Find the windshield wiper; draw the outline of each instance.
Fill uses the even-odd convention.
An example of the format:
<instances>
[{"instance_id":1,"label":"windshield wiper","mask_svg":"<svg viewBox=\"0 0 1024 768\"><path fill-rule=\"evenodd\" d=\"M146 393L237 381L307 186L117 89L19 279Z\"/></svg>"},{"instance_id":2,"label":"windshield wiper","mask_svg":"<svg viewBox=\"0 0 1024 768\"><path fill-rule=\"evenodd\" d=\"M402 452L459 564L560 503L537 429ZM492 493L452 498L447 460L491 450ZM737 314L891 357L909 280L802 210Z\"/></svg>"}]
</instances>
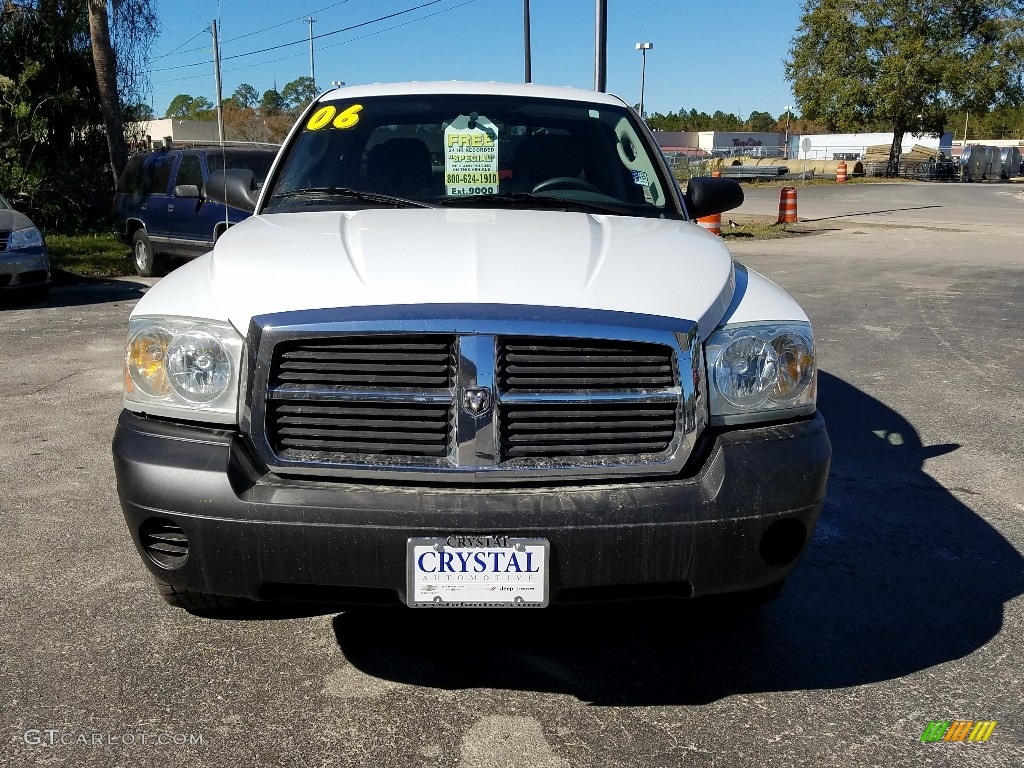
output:
<instances>
[{"instance_id":1,"label":"windshield wiper","mask_svg":"<svg viewBox=\"0 0 1024 768\"><path fill-rule=\"evenodd\" d=\"M510 193L452 196L435 200L438 205L445 206L468 204L496 204L502 207L511 206L537 207L591 211L615 214L622 214L629 213L630 209L625 205L618 206L600 202L583 201L569 198L523 192Z\"/></svg>"},{"instance_id":2,"label":"windshield wiper","mask_svg":"<svg viewBox=\"0 0 1024 768\"><path fill-rule=\"evenodd\" d=\"M271 201L285 199L338 199L387 204L403 207L413 207L428 208L437 207L433 204L396 196L345 187L312 187L293 190L275 194L271 197Z\"/></svg>"}]
</instances>

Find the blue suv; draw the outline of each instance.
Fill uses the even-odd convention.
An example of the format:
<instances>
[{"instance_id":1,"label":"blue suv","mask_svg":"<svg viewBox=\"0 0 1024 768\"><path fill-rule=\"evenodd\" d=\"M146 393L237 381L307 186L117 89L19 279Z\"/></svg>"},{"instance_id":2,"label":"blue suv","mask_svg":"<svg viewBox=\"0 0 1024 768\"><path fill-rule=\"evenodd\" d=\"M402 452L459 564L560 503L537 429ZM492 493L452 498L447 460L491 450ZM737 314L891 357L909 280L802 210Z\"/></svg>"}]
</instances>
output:
<instances>
[{"instance_id":1,"label":"blue suv","mask_svg":"<svg viewBox=\"0 0 1024 768\"><path fill-rule=\"evenodd\" d=\"M132 247L135 267L140 276L159 276L165 274L171 257L194 258L211 249L219 236L230 226L248 217L249 213L208 200L203 195L204 186L211 172L227 169L252 170L257 187L262 185L277 154L277 148L264 148L207 146L201 147L156 150L133 156L118 182L113 205L115 232L121 240Z\"/></svg>"}]
</instances>

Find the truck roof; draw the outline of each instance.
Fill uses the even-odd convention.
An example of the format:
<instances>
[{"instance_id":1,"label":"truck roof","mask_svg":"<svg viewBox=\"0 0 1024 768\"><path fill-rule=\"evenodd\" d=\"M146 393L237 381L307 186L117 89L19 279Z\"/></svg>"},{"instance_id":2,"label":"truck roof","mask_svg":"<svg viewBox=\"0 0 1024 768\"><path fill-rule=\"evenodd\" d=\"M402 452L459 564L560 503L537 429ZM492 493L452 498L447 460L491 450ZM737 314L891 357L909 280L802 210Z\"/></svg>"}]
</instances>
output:
<instances>
[{"instance_id":1,"label":"truck roof","mask_svg":"<svg viewBox=\"0 0 1024 768\"><path fill-rule=\"evenodd\" d=\"M329 91L321 96L322 101L383 96L416 95L464 94L521 96L544 99L555 99L623 106L623 100L611 94L565 86L494 82L451 81L414 82L379 83L342 87Z\"/></svg>"}]
</instances>

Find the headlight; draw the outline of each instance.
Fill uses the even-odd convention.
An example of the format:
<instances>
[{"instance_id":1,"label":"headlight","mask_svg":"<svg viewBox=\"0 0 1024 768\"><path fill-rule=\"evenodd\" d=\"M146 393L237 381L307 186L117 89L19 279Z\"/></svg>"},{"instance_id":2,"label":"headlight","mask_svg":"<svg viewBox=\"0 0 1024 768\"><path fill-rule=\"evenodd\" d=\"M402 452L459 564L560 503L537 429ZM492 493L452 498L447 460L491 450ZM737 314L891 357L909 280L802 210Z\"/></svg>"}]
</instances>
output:
<instances>
[{"instance_id":1,"label":"headlight","mask_svg":"<svg viewBox=\"0 0 1024 768\"><path fill-rule=\"evenodd\" d=\"M44 245L44 240L40 231L35 226L13 231L10 236L9 243L10 250L38 247Z\"/></svg>"},{"instance_id":2,"label":"headlight","mask_svg":"<svg viewBox=\"0 0 1024 768\"><path fill-rule=\"evenodd\" d=\"M725 424L767 420L812 413L816 406L816 369L811 329L808 323L776 323L729 326L716 330L705 343L709 383L709 404L712 423Z\"/></svg>"},{"instance_id":3,"label":"headlight","mask_svg":"<svg viewBox=\"0 0 1024 768\"><path fill-rule=\"evenodd\" d=\"M139 318L131 321L128 338L124 387L124 405L130 410L172 417L226 423L236 423L241 358L243 341L237 332L227 323L186 318Z\"/></svg>"}]
</instances>

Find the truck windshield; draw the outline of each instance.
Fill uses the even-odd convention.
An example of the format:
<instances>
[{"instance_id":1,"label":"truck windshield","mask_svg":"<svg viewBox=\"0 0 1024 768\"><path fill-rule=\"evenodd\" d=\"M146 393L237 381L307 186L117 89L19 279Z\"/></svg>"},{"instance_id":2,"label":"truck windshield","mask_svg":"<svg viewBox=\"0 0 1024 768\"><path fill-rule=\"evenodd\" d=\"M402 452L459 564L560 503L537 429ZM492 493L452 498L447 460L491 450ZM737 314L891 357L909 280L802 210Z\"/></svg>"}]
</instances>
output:
<instances>
[{"instance_id":1,"label":"truck windshield","mask_svg":"<svg viewBox=\"0 0 1024 768\"><path fill-rule=\"evenodd\" d=\"M311 111L290 143L262 213L411 205L474 207L562 208L635 216L680 218L670 198L672 187L630 112L624 108L576 101L488 95L395 96L351 99L338 92Z\"/></svg>"}]
</instances>

